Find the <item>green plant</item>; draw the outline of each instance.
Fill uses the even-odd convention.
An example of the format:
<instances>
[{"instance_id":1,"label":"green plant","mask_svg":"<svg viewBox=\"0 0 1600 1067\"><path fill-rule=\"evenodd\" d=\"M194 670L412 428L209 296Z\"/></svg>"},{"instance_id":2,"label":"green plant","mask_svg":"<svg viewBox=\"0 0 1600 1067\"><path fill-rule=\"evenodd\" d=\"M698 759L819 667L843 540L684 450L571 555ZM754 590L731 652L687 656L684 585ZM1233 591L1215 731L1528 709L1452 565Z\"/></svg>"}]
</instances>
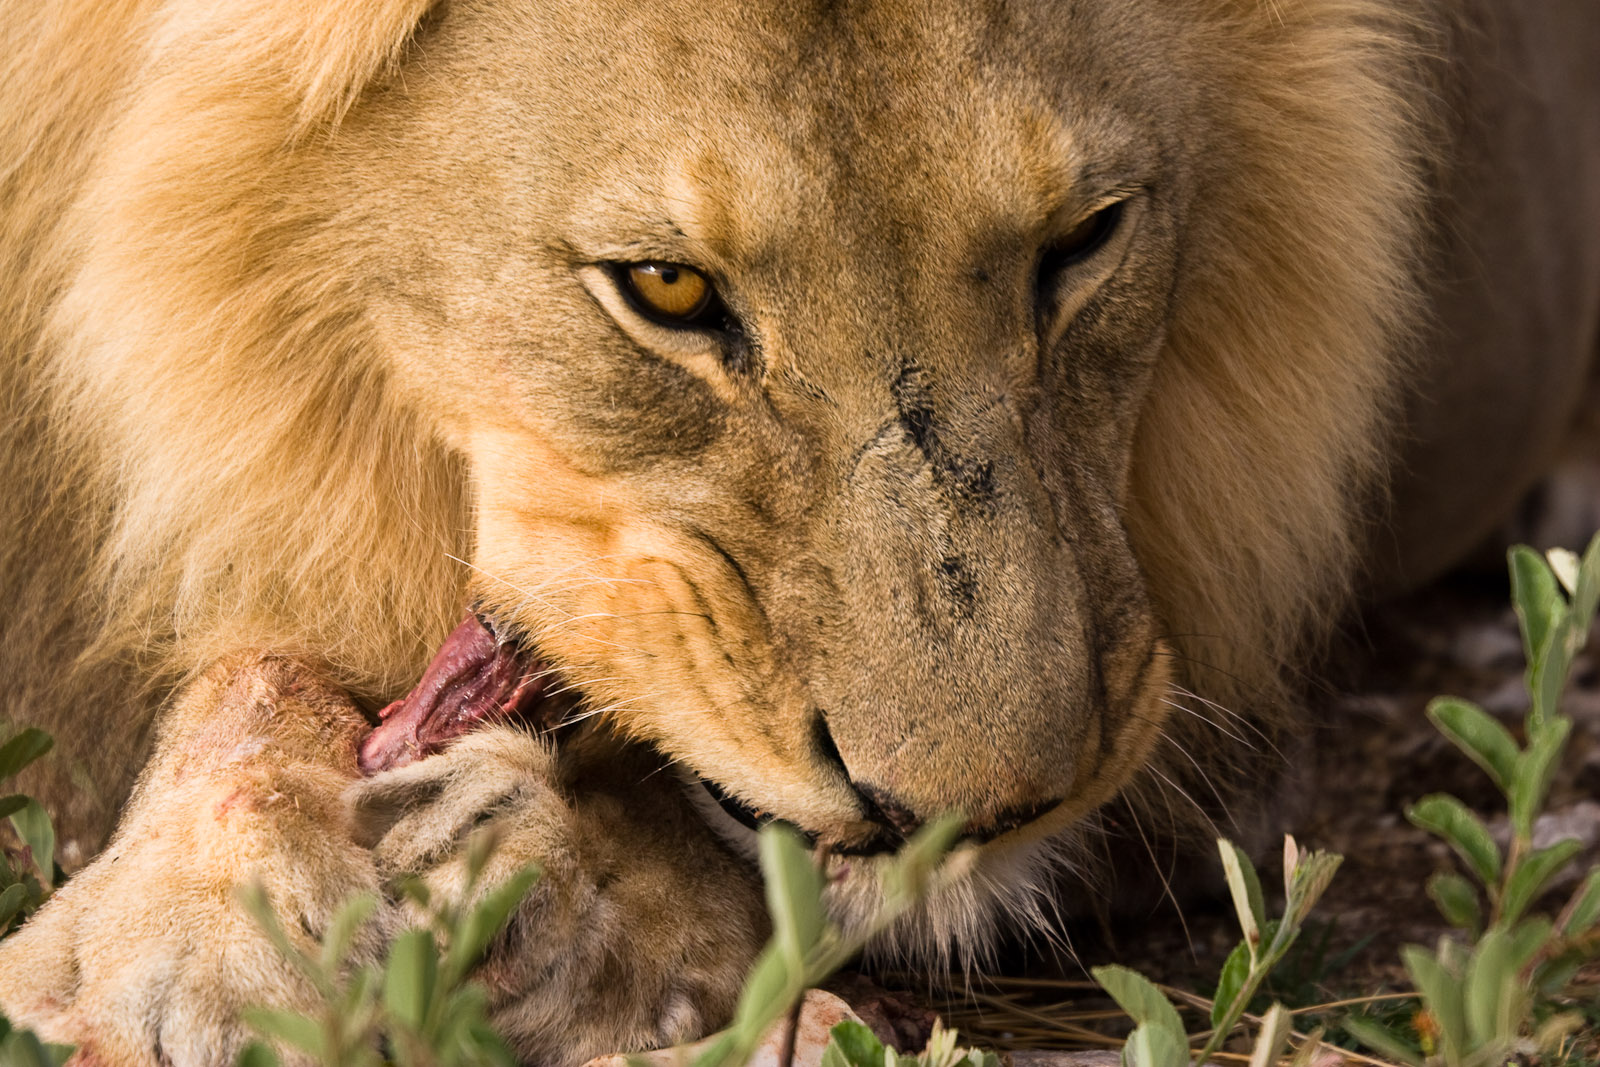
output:
<instances>
[{"instance_id":1,"label":"green plant","mask_svg":"<svg viewBox=\"0 0 1600 1067\"><path fill-rule=\"evenodd\" d=\"M1486 772L1507 800L1510 844L1502 850L1482 820L1453 795L1432 793L1406 811L1411 822L1448 842L1472 877L1441 871L1430 879L1426 890L1459 935L1442 938L1435 949L1407 945L1401 955L1426 1007L1425 1041L1414 1044L1402 1036L1354 1019L1349 1028L1369 1047L1405 1063L1481 1067L1503 1063L1510 1056L1550 1052L1582 1022L1580 1015L1551 1008L1580 965L1600 954L1600 866L1590 870L1554 917L1528 913L1582 849L1574 839L1534 848L1533 831L1572 728L1571 720L1559 714L1559 699L1574 660L1585 643L1600 600L1600 538L1596 536L1581 559L1569 551L1553 550L1544 558L1522 545L1509 553L1513 599L1527 658L1526 685L1531 699L1521 746L1506 728L1474 703L1446 696L1431 702L1427 714L1438 730Z\"/></svg>"},{"instance_id":2,"label":"green plant","mask_svg":"<svg viewBox=\"0 0 1600 1067\"><path fill-rule=\"evenodd\" d=\"M42 1042L33 1032L13 1028L4 1015L0 1013L0 1067L61 1067L74 1050L73 1046Z\"/></svg>"},{"instance_id":3,"label":"green plant","mask_svg":"<svg viewBox=\"0 0 1600 1067\"><path fill-rule=\"evenodd\" d=\"M282 954L310 981L322 1003L314 1013L261 1009L246 1012L246 1020L266 1038L307 1054L324 1067L373 1067L390 1062L405 1067L512 1066L517 1060L488 1024L486 994L468 978L470 970L538 878L538 869L529 866L466 906L435 902L420 881L407 882L400 889L427 914L427 925L407 930L394 939L381 962L355 962L351 952L361 928L370 921L378 903L370 896L357 897L343 905L314 953L301 948L285 933L260 885L245 887L241 900ZM494 843L490 835L479 834L469 844L462 900L471 900ZM270 1043L254 1042L239 1057L240 1067L273 1067L279 1060Z\"/></svg>"},{"instance_id":4,"label":"green plant","mask_svg":"<svg viewBox=\"0 0 1600 1067\"><path fill-rule=\"evenodd\" d=\"M470 979L470 969L538 876L530 867L466 908L431 903L426 888L414 880L400 888L429 915L429 925L400 933L380 963L354 962L351 947L377 906L370 896L346 902L314 953L299 947L283 929L259 885L242 890L242 900L279 950L311 982L321 1003L314 1013L259 1009L248 1012L245 1019L268 1039L303 1052L324 1067L512 1065L516 1059L488 1025L484 994ZM822 876L798 833L780 823L767 826L760 835L760 856L774 932L750 973L730 1028L708 1039L694 1060L694 1067L728 1067L745 1062L773 1024L796 1008L807 989L824 980L921 899L963 820L952 815L929 824L883 869L884 904L864 927L847 932L824 916ZM992 1057L971 1059L954 1048L954 1032L940 1031L922 1058L911 1058L918 1067L998 1067ZM470 843L464 899L470 899L494 843L482 834ZM279 1059L270 1044L256 1041L240 1053L239 1067L275 1067ZM858 1063L840 1055L871 1055L860 1035L847 1032L835 1056L835 1067ZM908 1059L886 1060L880 1045L874 1067L909 1066Z\"/></svg>"},{"instance_id":5,"label":"green plant","mask_svg":"<svg viewBox=\"0 0 1600 1067\"><path fill-rule=\"evenodd\" d=\"M1125 1045L1122 1056L1125 1067L1188 1067L1189 1063L1205 1064L1236 1028L1263 982L1300 936L1312 908L1331 882L1342 857L1320 852L1302 852L1292 837L1285 837L1284 853L1285 906L1281 917L1268 920L1259 875L1243 851L1224 838L1217 843L1243 938L1225 961L1211 1003L1212 1031L1192 1058L1189 1038L1176 1008L1152 982L1129 968L1114 965L1095 968L1092 975L1136 1024ZM1251 1065L1275 1063L1282 1055L1292 1035L1291 1017L1281 1004L1273 1003L1262 1019ZM1304 1041L1296 1060L1308 1059L1318 1042Z\"/></svg>"},{"instance_id":6,"label":"green plant","mask_svg":"<svg viewBox=\"0 0 1600 1067\"><path fill-rule=\"evenodd\" d=\"M798 833L783 823L770 823L760 831L760 857L774 933L750 972L731 1027L708 1040L694 1060L694 1067L729 1067L746 1062L774 1023L795 1011L807 989L823 981L923 898L961 828L963 817L952 813L932 822L909 841L882 872L883 899L875 916L861 927L848 932L827 918L823 899L824 877ZM957 1033L937 1024L922 1054L902 1054L882 1044L867 1026L848 1020L832 1028L820 1067L999 1067L994 1053L956 1048Z\"/></svg>"},{"instance_id":7,"label":"green plant","mask_svg":"<svg viewBox=\"0 0 1600 1067\"><path fill-rule=\"evenodd\" d=\"M0 850L0 938L10 934L41 906L61 878L54 861L55 837L52 822L37 800L21 794L0 795L0 815L8 817L24 849L16 857ZM18 1029L0 1012L0 1067L59 1067L73 1051L73 1046L44 1043L31 1031ZM49 734L35 728L24 728L0 745L0 784L11 778L52 749L53 741Z\"/></svg>"},{"instance_id":8,"label":"green plant","mask_svg":"<svg viewBox=\"0 0 1600 1067\"><path fill-rule=\"evenodd\" d=\"M729 1067L746 1062L772 1025L796 1008L807 989L821 983L920 900L959 832L964 819L952 813L929 823L882 869L882 904L871 920L858 929L847 931L828 919L823 905L824 878L798 833L782 823L770 823L760 831L760 859L774 933L753 966L729 1028L711 1038L694 1060L694 1067ZM929 1067L953 1067L959 1059L948 1064L941 1061Z\"/></svg>"},{"instance_id":9,"label":"green plant","mask_svg":"<svg viewBox=\"0 0 1600 1067\"><path fill-rule=\"evenodd\" d=\"M957 1048L957 1031L944 1029L937 1021L924 1051L919 1054L902 1054L883 1044L869 1028L858 1022L847 1021L837 1024L830 1032L830 1040L821 1057L820 1067L999 1067L999 1058L994 1052Z\"/></svg>"},{"instance_id":10,"label":"green plant","mask_svg":"<svg viewBox=\"0 0 1600 1067\"><path fill-rule=\"evenodd\" d=\"M24 849L17 857L0 852L0 937L14 930L46 900L58 880L58 872L54 862L55 836L50 818L36 799L20 794L0 795L0 815L8 817ZM0 783L5 782L51 750L54 740L43 731L31 727L20 730L0 746Z\"/></svg>"}]
</instances>

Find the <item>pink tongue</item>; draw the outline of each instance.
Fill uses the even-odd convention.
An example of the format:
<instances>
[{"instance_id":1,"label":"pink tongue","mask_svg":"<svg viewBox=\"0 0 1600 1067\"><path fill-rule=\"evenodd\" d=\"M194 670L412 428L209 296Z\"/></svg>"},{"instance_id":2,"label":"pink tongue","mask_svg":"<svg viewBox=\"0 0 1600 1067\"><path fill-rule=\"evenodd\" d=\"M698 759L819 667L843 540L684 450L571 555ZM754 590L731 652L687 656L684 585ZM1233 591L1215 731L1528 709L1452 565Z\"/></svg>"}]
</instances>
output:
<instances>
[{"instance_id":1,"label":"pink tongue","mask_svg":"<svg viewBox=\"0 0 1600 1067\"><path fill-rule=\"evenodd\" d=\"M524 655L513 645L500 643L476 615L469 615L448 637L411 693L379 711L381 722L360 745L359 766L367 774L402 766L433 753L482 722L503 720L529 712L539 703L544 688L539 664Z\"/></svg>"}]
</instances>

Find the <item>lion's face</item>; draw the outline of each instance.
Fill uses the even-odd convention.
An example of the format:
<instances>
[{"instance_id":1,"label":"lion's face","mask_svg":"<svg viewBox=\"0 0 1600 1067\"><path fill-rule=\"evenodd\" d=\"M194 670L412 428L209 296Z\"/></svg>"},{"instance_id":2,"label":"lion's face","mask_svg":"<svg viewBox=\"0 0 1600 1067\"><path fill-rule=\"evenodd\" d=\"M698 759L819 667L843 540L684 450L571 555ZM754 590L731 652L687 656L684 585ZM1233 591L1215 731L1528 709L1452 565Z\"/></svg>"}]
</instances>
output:
<instances>
[{"instance_id":1,"label":"lion's face","mask_svg":"<svg viewBox=\"0 0 1600 1067\"><path fill-rule=\"evenodd\" d=\"M476 598L506 632L521 632L608 720L655 745L744 807L786 819L840 853L883 851L930 817L959 808L976 840L1060 829L1127 780L1162 719L1166 659L1125 521L1134 434L1163 337L1174 276L1178 176L1163 156L1170 117L1118 101L1135 46L1106 26L1045 12L988 13L961 2L907 19L891 5L856 17L772 20L737 3L590 12L455 3L423 32L405 76L342 134L379 182L358 194L380 220L370 285L402 384L438 415L440 432L468 458L476 501Z\"/></svg>"},{"instance_id":2,"label":"lion's face","mask_svg":"<svg viewBox=\"0 0 1600 1067\"><path fill-rule=\"evenodd\" d=\"M1396 351L1415 323L1429 121L1412 104L1417 26L1386 0L1009 0L881 0L753 5L717 0L559 5L525 0L290 4L164 3L145 47L127 48L119 22L82 8L93 34L49 53L49 84L98 86L75 126L42 109L19 127L44 194L17 204L23 280L9 295L69 461L49 460L48 478L78 485L58 527L94 558L82 581L96 593L92 662L145 662L170 679L245 646L315 651L352 690L372 700L406 690L460 616L463 595L558 669L603 722L656 748L719 791L732 818L752 809L794 822L835 854L876 853L937 812L959 807L984 857L1032 860L1047 851L1005 847L1051 837L1120 788L1132 811L1164 819L1226 794L1254 734L1272 731L1286 668L1338 609L1389 450L1388 415L1408 373ZM992 866L988 883L1016 887L1028 873Z\"/></svg>"}]
</instances>

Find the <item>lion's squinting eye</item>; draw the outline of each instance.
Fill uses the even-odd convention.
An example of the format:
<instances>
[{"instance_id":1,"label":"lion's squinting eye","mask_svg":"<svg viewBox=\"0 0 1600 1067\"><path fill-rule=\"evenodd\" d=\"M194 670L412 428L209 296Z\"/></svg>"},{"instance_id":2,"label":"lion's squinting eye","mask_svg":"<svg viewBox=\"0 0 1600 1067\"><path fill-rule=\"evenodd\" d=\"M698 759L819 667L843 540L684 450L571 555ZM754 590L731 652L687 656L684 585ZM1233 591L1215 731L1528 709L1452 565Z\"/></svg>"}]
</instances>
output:
<instances>
[{"instance_id":1,"label":"lion's squinting eye","mask_svg":"<svg viewBox=\"0 0 1600 1067\"><path fill-rule=\"evenodd\" d=\"M690 267L666 262L643 262L617 265L615 275L618 286L636 311L661 325L684 328L715 328L721 325L724 315L714 287L704 275Z\"/></svg>"},{"instance_id":2,"label":"lion's squinting eye","mask_svg":"<svg viewBox=\"0 0 1600 1067\"><path fill-rule=\"evenodd\" d=\"M1122 216L1125 201L1118 201L1092 213L1074 225L1072 229L1045 249L1040 263L1039 272L1041 280L1047 279L1051 274L1087 259L1107 243L1116 231Z\"/></svg>"}]
</instances>

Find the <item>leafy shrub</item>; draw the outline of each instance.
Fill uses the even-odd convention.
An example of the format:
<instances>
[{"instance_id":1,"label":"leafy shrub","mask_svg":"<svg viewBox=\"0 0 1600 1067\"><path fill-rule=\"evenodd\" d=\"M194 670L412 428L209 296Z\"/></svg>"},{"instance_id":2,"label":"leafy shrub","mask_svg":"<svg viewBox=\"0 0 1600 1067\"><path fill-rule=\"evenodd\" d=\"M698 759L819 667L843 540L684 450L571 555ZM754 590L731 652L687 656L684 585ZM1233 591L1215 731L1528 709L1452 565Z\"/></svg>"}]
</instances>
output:
<instances>
[{"instance_id":1,"label":"leafy shrub","mask_svg":"<svg viewBox=\"0 0 1600 1067\"><path fill-rule=\"evenodd\" d=\"M1514 1059L1550 1054L1585 1021L1579 1011L1561 1009L1563 993L1581 965L1600 955L1600 866L1590 870L1554 917L1528 912L1569 867L1582 844L1570 839L1535 849L1532 836L1573 724L1557 709L1572 663L1585 644L1600 601L1600 535L1582 556L1555 549L1544 558L1522 545L1509 554L1513 599L1526 651L1530 708L1524 723L1525 745L1480 707L1459 698L1436 698L1426 712L1436 728L1489 775L1506 799L1511 830L1509 846L1502 850L1483 821L1452 794L1431 794L1406 810L1411 822L1448 842L1472 878L1448 871L1432 876L1426 889L1456 933L1442 937L1435 949L1408 945L1400 953L1423 1007L1417 1041L1360 1015L1343 1021L1344 1028L1369 1048L1413 1067L1497 1067ZM1093 975L1136 1024L1121 1054L1125 1067L1186 1067L1206 1063L1236 1026L1268 973L1283 959L1340 862L1337 856L1301 854L1290 837L1284 853L1286 911L1278 920L1265 920L1259 879L1245 854L1224 839L1218 845L1244 938L1225 961L1212 1003L1212 1032L1191 1060L1190 1042L1176 1009L1153 983L1126 967L1097 967ZM1276 1002L1263 1017L1250 1064L1260 1067L1279 1061L1291 1039L1290 1015ZM1318 1042L1314 1034L1295 1052L1294 1063L1307 1063Z\"/></svg>"},{"instance_id":2,"label":"leafy shrub","mask_svg":"<svg viewBox=\"0 0 1600 1067\"><path fill-rule=\"evenodd\" d=\"M1205 1064L1237 1027L1248 1006L1273 968L1285 957L1302 932L1310 912L1331 881L1343 858L1320 852L1303 853L1292 837L1286 837L1284 851L1284 887L1286 903L1281 917L1267 919L1259 875L1244 852L1226 839L1217 842L1233 903L1244 936L1225 961L1212 999L1212 1032L1192 1059L1189 1039L1177 1009L1155 985L1132 969L1114 965L1095 968L1091 973L1136 1024L1123 1050L1125 1067L1183 1067ZM1275 1063L1285 1051L1291 1037L1290 1016L1281 1004L1274 1003L1263 1017L1251 1065ZM1315 1039L1304 1042L1294 1062L1308 1062L1318 1043Z\"/></svg>"},{"instance_id":3,"label":"leafy shrub","mask_svg":"<svg viewBox=\"0 0 1600 1067\"><path fill-rule=\"evenodd\" d=\"M346 901L314 953L299 948L283 929L259 884L242 889L240 899L285 958L312 983L321 1004L311 1013L259 1008L246 1012L246 1021L268 1040L247 1046L239 1058L240 1067L275 1067L279 1059L271 1043L283 1044L328 1067L378 1067L389 1062L404 1067L513 1067L517 1059L488 1024L487 998L482 990L467 975L538 878L538 868L529 866L480 896L474 892L494 843L491 835L480 833L469 842L462 900L478 900L469 906L433 901L425 886L414 879L400 888L427 916L426 925L401 932L379 962L356 962L350 952L360 927L371 921L378 902L369 895Z\"/></svg>"},{"instance_id":4,"label":"leafy shrub","mask_svg":"<svg viewBox=\"0 0 1600 1067\"><path fill-rule=\"evenodd\" d=\"M24 849L20 856L12 857L0 851L0 937L15 929L44 902L57 882L59 872L54 863L55 835L50 818L36 799L20 794L0 795L0 816L8 817ZM15 776L53 748L53 739L43 731L30 727L19 731L0 747L0 784Z\"/></svg>"},{"instance_id":5,"label":"leafy shrub","mask_svg":"<svg viewBox=\"0 0 1600 1067\"><path fill-rule=\"evenodd\" d=\"M15 858L0 850L0 938L12 932L41 906L58 882L60 873L54 862L55 836L50 818L36 799L20 794L0 795L0 814L9 818L24 849ZM59 1067L73 1050L70 1046L43 1043L31 1031L15 1029L0 1012L0 1064L4 1067ZM53 738L37 728L23 728L0 746L0 784L13 777L53 748Z\"/></svg>"},{"instance_id":6,"label":"leafy shrub","mask_svg":"<svg viewBox=\"0 0 1600 1067\"><path fill-rule=\"evenodd\" d=\"M1513 599L1528 663L1525 679L1531 703L1523 725L1525 745L1479 706L1457 698L1438 698L1427 710L1434 725L1491 778L1506 799L1511 835L1508 847L1501 849L1482 820L1453 795L1435 794L1422 798L1405 813L1412 822L1449 843L1471 878L1449 871L1433 875L1426 890L1458 935L1443 937L1434 949L1407 945L1401 955L1426 1009L1425 1041L1413 1043L1402 1036L1352 1019L1350 1029L1369 1046L1406 1064L1441 1064L1447 1067L1491 1067L1511 1057L1550 1053L1584 1021L1576 1011L1551 1010L1580 966L1600 954L1600 867L1591 868L1554 917L1529 911L1570 866L1582 844L1570 839L1535 849L1532 835L1573 725L1559 713L1559 699L1576 656L1585 645L1600 599L1600 539L1597 535L1582 558L1558 548L1544 557L1521 545L1509 553Z\"/></svg>"}]
</instances>

